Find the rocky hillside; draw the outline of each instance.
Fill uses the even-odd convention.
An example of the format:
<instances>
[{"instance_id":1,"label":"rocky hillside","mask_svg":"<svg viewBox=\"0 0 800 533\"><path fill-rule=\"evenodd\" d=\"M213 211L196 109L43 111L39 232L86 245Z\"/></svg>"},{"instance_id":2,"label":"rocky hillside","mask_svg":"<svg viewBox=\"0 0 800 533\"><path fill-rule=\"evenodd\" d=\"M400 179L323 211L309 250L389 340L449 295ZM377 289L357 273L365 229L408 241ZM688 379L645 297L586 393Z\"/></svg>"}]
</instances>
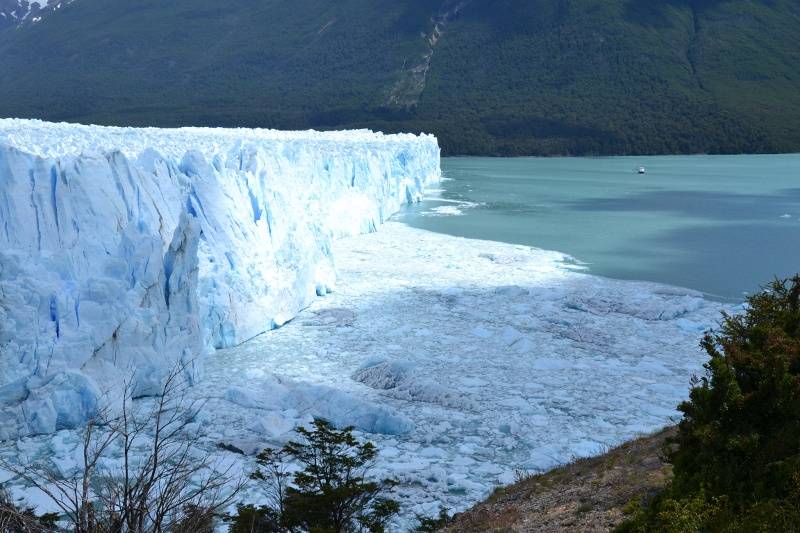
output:
<instances>
[{"instance_id":1,"label":"rocky hillside","mask_svg":"<svg viewBox=\"0 0 800 533\"><path fill-rule=\"evenodd\" d=\"M526 478L511 486L498 489L488 500L461 514L446 529L447 533L526 532L549 533L608 532L621 523L634 504L653 495L665 486L671 477L671 466L665 463L662 457L666 438L676 433L673 427L656 434L631 441L596 458L584 459L546 473Z\"/></svg>"},{"instance_id":2,"label":"rocky hillside","mask_svg":"<svg viewBox=\"0 0 800 533\"><path fill-rule=\"evenodd\" d=\"M79 0L69 5L49 1L53 11L36 23L8 26L0 34L0 115L126 125L233 125L323 129L364 126L389 130L429 131L437 135L446 154L584 154L772 152L800 151L800 4L795 0L308 0L219 1L215 0ZM0 0L0 10L8 20L16 3L15 17L33 20L44 1Z\"/></svg>"}]
</instances>

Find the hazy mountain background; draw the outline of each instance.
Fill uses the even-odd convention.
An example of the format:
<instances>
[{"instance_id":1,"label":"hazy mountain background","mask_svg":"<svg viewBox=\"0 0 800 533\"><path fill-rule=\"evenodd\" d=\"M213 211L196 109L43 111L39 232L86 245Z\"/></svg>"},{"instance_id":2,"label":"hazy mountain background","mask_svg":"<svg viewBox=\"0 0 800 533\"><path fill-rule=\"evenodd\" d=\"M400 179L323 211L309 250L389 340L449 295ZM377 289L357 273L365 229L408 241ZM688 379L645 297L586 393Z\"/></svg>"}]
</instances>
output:
<instances>
[{"instance_id":1,"label":"hazy mountain background","mask_svg":"<svg viewBox=\"0 0 800 533\"><path fill-rule=\"evenodd\" d=\"M6 22L13 3L31 5L25 0L0 0L0 116L35 117L49 120L128 125L200 125L317 128L369 127L390 131L427 131L437 134L446 153L508 155L776 152L800 151L800 2L796 0L470 0L75 0L71 3L35 2L40 16Z\"/></svg>"}]
</instances>

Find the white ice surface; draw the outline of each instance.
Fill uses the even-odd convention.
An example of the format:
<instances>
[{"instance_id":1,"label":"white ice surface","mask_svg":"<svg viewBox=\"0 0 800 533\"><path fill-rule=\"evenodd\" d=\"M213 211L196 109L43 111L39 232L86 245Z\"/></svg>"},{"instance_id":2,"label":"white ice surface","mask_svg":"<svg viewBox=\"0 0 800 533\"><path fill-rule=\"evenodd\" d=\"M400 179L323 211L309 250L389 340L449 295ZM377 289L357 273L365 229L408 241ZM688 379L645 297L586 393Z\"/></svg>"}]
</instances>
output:
<instances>
[{"instance_id":1,"label":"white ice surface","mask_svg":"<svg viewBox=\"0 0 800 533\"><path fill-rule=\"evenodd\" d=\"M442 192L442 189L427 189L427 193L431 195L426 197L422 200L429 200L443 205L434 206L427 210L421 212L420 215L426 217L430 217L461 216L465 214L464 211L475 208L482 204L461 200L447 199L443 198L438 194Z\"/></svg>"},{"instance_id":2,"label":"white ice surface","mask_svg":"<svg viewBox=\"0 0 800 533\"><path fill-rule=\"evenodd\" d=\"M359 429L360 436L375 441L381 452L376 474L399 479L404 516L395 526L406 531L415 513L433 514L440 504L459 510L487 495L495 485L512 481L516 471L536 472L580 456L593 454L633 436L654 430L676 419L675 405L687 396L690 376L701 371L704 357L697 345L703 330L716 324L721 306L689 290L647 283L610 280L578 272L565 255L526 247L437 235L390 221L378 233L343 239L333 244L339 270L338 290L315 302L283 327L266 333L238 347L218 351L207 359L205 378L192 392L208 403L199 421L207 433L208 450L223 442L234 445L249 455L235 456L243 473L253 468L253 454L266 445L279 445L292 436L291 429L319 415ZM35 453L68 456L75 446L40 438L22 440L19 448ZM254 486L242 497L258 502L259 490Z\"/></svg>"},{"instance_id":3,"label":"white ice surface","mask_svg":"<svg viewBox=\"0 0 800 533\"><path fill-rule=\"evenodd\" d=\"M334 239L374 229L404 201L420 198L425 184L438 178L438 149L433 138L356 133L288 133L245 130L138 130L78 127L25 121L0 121L0 400L6 437L79 425L102 386L132 366L152 384L171 361L209 345L223 348L205 358L205 377L191 391L208 404L196 422L208 434L203 445L248 472L260 447L284 443L296 426L322 416L341 426L353 425L382 450L377 474L399 478L404 515L397 528L405 529L414 513L434 513L440 504L458 510L485 496L496 484L512 481L515 471L539 471L670 423L705 357L696 345L703 331L716 323L721 307L688 290L645 283L610 280L587 275L562 254L506 244L453 238L389 223L376 234ZM64 429L48 436L23 437L0 452L21 462L46 461L66 475L80 464L77 432ZM15 495L50 511L42 495L11 480ZM240 341L294 317L282 327L237 346ZM246 456L217 451L219 442L237 446ZM258 501L258 489L252 486L243 497Z\"/></svg>"},{"instance_id":4,"label":"white ice surface","mask_svg":"<svg viewBox=\"0 0 800 533\"><path fill-rule=\"evenodd\" d=\"M201 373L204 351L238 344L288 320L318 296L332 289L336 279L332 243L338 237L374 230L403 204L420 199L426 184L439 180L439 148L433 136L387 135L365 131L320 133L188 128L170 130L96 127L8 119L0 120L0 439L75 427L92 412L102 388L113 388L134 371L136 395L157 392L161 378L179 361L191 364L186 376L193 380Z\"/></svg>"}]
</instances>

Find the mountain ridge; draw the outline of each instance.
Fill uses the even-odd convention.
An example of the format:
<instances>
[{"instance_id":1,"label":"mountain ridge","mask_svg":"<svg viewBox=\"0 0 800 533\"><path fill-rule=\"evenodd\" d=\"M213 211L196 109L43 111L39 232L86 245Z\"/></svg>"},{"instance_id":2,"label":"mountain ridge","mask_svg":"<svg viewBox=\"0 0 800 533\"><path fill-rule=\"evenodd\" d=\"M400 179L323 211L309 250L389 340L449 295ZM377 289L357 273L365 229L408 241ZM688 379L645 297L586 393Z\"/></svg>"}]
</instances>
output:
<instances>
[{"instance_id":1,"label":"mountain ridge","mask_svg":"<svg viewBox=\"0 0 800 533\"><path fill-rule=\"evenodd\" d=\"M291 5L277 0L256 3L234 0L223 6L212 0L141 0L133 4L120 0L80 0L34 23L0 32L0 115L117 125L259 126L286 129L332 129L368 127L388 131L432 132L438 136L445 154L514 155L580 155L693 153L800 152L800 23L800 5L790 0L468 0L339 0L298 0Z\"/></svg>"}]
</instances>

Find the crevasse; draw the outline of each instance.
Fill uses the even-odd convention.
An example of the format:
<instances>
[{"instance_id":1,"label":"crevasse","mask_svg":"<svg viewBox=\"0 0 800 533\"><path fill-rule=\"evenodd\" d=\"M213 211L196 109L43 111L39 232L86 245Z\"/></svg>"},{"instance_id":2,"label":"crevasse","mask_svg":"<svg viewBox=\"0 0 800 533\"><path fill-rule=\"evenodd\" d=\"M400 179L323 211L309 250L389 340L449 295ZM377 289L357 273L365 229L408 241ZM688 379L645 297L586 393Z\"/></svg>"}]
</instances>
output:
<instances>
[{"instance_id":1,"label":"crevasse","mask_svg":"<svg viewBox=\"0 0 800 533\"><path fill-rule=\"evenodd\" d=\"M9 119L0 121L0 439L49 432L78 425L96 408L104 394L132 378L135 395L152 394L165 374L179 361L186 363L189 381L201 376L203 351L236 345L292 318L300 309L335 286L335 269L331 241L340 237L373 230L404 204L420 199L425 185L440 179L439 148L434 136L388 135L366 131L320 133L188 128L170 130L98 127Z\"/></svg>"}]
</instances>

